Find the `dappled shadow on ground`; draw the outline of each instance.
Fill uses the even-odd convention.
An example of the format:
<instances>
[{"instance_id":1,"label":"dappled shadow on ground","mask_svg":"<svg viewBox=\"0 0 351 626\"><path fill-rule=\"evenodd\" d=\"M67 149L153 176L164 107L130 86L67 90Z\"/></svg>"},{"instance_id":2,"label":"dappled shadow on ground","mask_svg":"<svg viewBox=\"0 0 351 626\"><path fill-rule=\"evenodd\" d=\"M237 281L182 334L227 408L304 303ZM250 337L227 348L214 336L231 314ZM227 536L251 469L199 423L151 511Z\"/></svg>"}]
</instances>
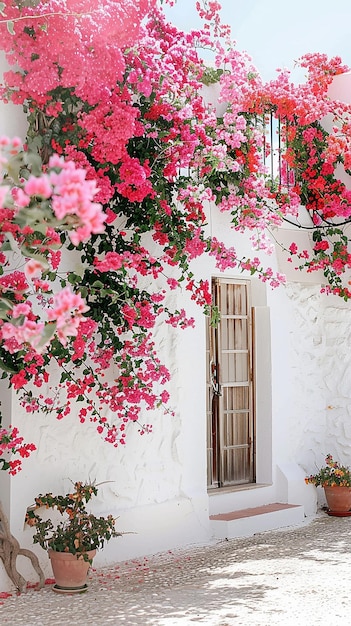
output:
<instances>
[{"instance_id":1,"label":"dappled shadow on ground","mask_svg":"<svg viewBox=\"0 0 351 626\"><path fill-rule=\"evenodd\" d=\"M286 623L284 618L286 607L280 604L279 599L283 594L292 596L284 601L292 606L297 604L299 596L305 589L299 589L299 578L305 571L307 580L315 569L317 580L321 566L337 567L340 561L348 559L351 568L351 556L349 552L349 534L351 520L320 517L310 524L293 530L263 533L247 539L224 541L213 545L196 548L190 552L175 552L154 568L152 559L148 561L146 568L141 571L143 579L137 583L135 575L131 574L130 583L135 584L134 595L136 615L119 615L121 623L136 624L142 615L146 625L173 626L195 622L220 626L245 623L243 616L252 624ZM259 611L269 602L270 621L260 623ZM147 611L143 608L144 594L148 588L152 593Z\"/></svg>"},{"instance_id":2,"label":"dappled shadow on ground","mask_svg":"<svg viewBox=\"0 0 351 626\"><path fill-rule=\"evenodd\" d=\"M136 597L136 603L133 608L133 612L129 609L128 615L119 615L120 624L124 622L131 626L139 624L141 615L145 625L170 625L175 626L179 624L185 625L193 622L209 624L217 624L234 623L230 620L238 619L239 615L238 609L243 603L253 613L258 602L262 600L266 591L265 586L242 586L239 590L233 586L226 594L221 590L210 589L204 582L202 585L179 587L166 596L155 594L152 600L152 605L145 609L138 601L138 593Z\"/></svg>"},{"instance_id":3,"label":"dappled shadow on ground","mask_svg":"<svg viewBox=\"0 0 351 626\"><path fill-rule=\"evenodd\" d=\"M351 520L346 518L331 518L322 516L307 526L286 531L263 533L247 539L224 541L219 544L196 549L191 555L174 555L172 562L154 572L154 584L160 591L164 585L173 589L170 598L172 606L162 606L162 611L155 602L153 614L146 617L145 623L160 626L172 626L195 622L225 626L244 622L237 621L244 614L251 624L255 623L261 607L267 603L267 594L271 597L269 612L272 624L274 614L277 620L273 622L284 624L284 609L279 602L279 595L290 593L291 597L286 602L292 606L301 601L305 587L299 588L299 577L305 573L306 581L315 573L317 581L321 567L337 568L340 562L351 564L349 537ZM311 589L311 594L317 593Z\"/></svg>"},{"instance_id":4,"label":"dappled shadow on ground","mask_svg":"<svg viewBox=\"0 0 351 626\"><path fill-rule=\"evenodd\" d=\"M348 594L336 589L335 596L331 598L331 608L321 602L320 589L327 585L331 575L336 578L351 569L351 555L349 545L351 518L333 518L323 515L301 528L263 533L249 538L225 541L186 550L176 550L149 558L137 559L108 568L91 571L88 593L75 597L59 596L48 589L6 599L0 609L0 623L9 626L24 624L28 626L67 626L67 610L70 610L70 626L106 626L110 624L132 626L186 626L194 622L208 626L235 626L243 624L266 626L273 624L303 623L308 609L313 616L313 624L322 624L329 610L340 613L340 624L344 612L348 616L351 610ZM287 621L287 617L294 618L294 622Z\"/></svg>"}]
</instances>

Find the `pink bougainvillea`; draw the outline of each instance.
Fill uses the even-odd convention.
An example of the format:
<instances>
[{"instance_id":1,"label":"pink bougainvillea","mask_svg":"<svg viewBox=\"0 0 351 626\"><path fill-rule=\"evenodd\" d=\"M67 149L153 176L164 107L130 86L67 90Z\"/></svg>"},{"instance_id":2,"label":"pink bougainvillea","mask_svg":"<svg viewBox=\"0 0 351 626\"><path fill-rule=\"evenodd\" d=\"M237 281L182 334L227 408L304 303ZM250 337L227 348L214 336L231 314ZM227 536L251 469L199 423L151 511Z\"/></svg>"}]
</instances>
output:
<instances>
[{"instance_id":1,"label":"pink bougainvillea","mask_svg":"<svg viewBox=\"0 0 351 626\"><path fill-rule=\"evenodd\" d=\"M13 427L6 429L0 427L0 461L2 470L8 470L11 475L15 475L21 468L22 459L29 457L31 452L36 451L36 446L33 444L28 444L24 443L23 437L19 436L19 432L17 428ZM16 459L11 458L13 454L17 454L21 457Z\"/></svg>"},{"instance_id":2,"label":"pink bougainvillea","mask_svg":"<svg viewBox=\"0 0 351 626\"><path fill-rule=\"evenodd\" d=\"M12 29L3 28L1 48L7 52L9 61L15 61L16 51L21 50L21 72L11 71L8 75L7 81L9 86L16 90L15 100L22 103L29 97L42 104L50 102L49 92L61 85L67 87L75 86L77 94L91 103L97 103L116 82L122 79L125 68L125 61L122 49L127 46L133 45L138 38L141 21L154 5L156 0L101 0L50 0L19 8L16 2L9 2L6 6L6 17L11 23L15 36L12 35ZM36 49L33 55L33 44Z\"/></svg>"},{"instance_id":3,"label":"pink bougainvillea","mask_svg":"<svg viewBox=\"0 0 351 626\"><path fill-rule=\"evenodd\" d=\"M218 2L195 3L205 28L186 34L167 22L156 0L84 0L80 2L52 0L20 8L13 1L6 6L6 19L0 22L1 45L11 66L1 88L2 99L23 104L28 113L28 132L23 152L19 141L0 138L3 174L0 189L0 363L26 412L44 411L62 418L79 402L78 420L93 422L102 438L116 446L126 442L129 421L139 424L140 433L149 432L151 425L140 423L145 411L153 411L167 404L169 372L159 358L152 333L159 322L184 328L194 325L183 307L175 310L168 307L167 292L183 286L186 295L214 316L208 279L193 276L191 261L208 253L218 270L255 275L272 288L284 284L285 278L262 260L274 250L271 236L279 243L279 228L285 221L297 220L301 204L310 216L314 243L312 251L300 250L293 240L289 246L290 259L311 272L322 268L326 279L325 291L351 298L347 275L351 262L344 226L351 218L351 192L334 174L338 162L348 171L351 163L351 106L330 100L328 88L334 76L346 70L340 59L308 54L300 62L309 74L304 85L293 85L287 71L279 72L277 78L264 85L248 54L240 52L229 40L229 28L221 23ZM233 246L207 235L208 204L228 216L233 228ZM234 240L248 231L254 252L250 257L238 257ZM221 115L204 98L205 85L219 83ZM267 125L273 121L280 130L279 150L271 144ZM197 50L202 46L213 52L213 67L208 69ZM322 128L321 119L331 113L334 127L329 134ZM60 383L55 387L51 381L51 364L60 370ZM271 156L279 163L270 171L267 164ZM13 267L13 254L20 260Z\"/></svg>"}]
</instances>

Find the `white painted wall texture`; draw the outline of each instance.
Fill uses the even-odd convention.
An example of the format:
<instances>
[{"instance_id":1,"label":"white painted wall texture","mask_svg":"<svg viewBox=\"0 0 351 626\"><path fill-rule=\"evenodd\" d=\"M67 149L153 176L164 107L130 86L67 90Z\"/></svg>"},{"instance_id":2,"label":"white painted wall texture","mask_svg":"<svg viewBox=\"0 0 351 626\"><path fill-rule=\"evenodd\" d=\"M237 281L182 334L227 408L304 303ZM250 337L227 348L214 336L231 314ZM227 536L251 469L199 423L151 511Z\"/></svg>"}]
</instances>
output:
<instances>
[{"instance_id":1,"label":"white painted wall texture","mask_svg":"<svg viewBox=\"0 0 351 626\"><path fill-rule=\"evenodd\" d=\"M210 538L208 518L210 507L213 513L216 499L209 498L206 491L205 364L205 344L204 319L190 302L190 313L197 315L196 330L177 331L163 326L157 333L164 359L173 374L170 388L175 417L160 414L154 417L154 433L140 437L135 428L130 434L125 448L115 449L100 440L93 426L80 424L73 414L60 421L50 417L24 415L13 396L11 421L20 428L27 440L35 440L39 451L25 462L21 473L10 480L10 514L12 530L23 546L31 547L32 529L23 529L25 509L39 492L67 490L70 480L91 479L98 482L111 481L101 487L97 510L119 516L118 525L120 529L134 533L112 541L96 559L97 565L171 548L177 545L206 541ZM350 306L334 298L321 295L318 286L289 283L288 287L267 294L271 314L272 370L272 426L273 448L272 468L273 484L265 489L234 492L217 506L229 510L287 499L278 477L276 469L289 463L296 467L300 464L305 471L311 471L322 462L325 454L330 451L338 458L351 462L350 448L351 436L350 418L351 404L349 396L351 369L350 354ZM215 268L201 264L201 274L210 278ZM218 230L226 233L227 243L234 235L224 228L222 215ZM39 547L35 550L48 571L47 557ZM7 584L0 569L1 588ZM313 501L312 488L306 487ZM305 488L301 480L301 499Z\"/></svg>"},{"instance_id":2,"label":"white painted wall texture","mask_svg":"<svg viewBox=\"0 0 351 626\"><path fill-rule=\"evenodd\" d=\"M350 305L337 298L319 294L319 287L308 286L299 284L290 284L286 291L292 310L290 335L289 339L290 351L291 382L293 389L291 397L294 402L287 404L288 436L291 443L291 454L311 472L322 464L327 453L331 452L338 459L351 464L351 356L350 352L351 336L351 310Z\"/></svg>"},{"instance_id":3,"label":"white painted wall texture","mask_svg":"<svg viewBox=\"0 0 351 626\"><path fill-rule=\"evenodd\" d=\"M96 511L118 515L118 528L131 533L110 542L95 560L96 566L210 539L209 514L275 502L305 503L306 513L313 513L315 505L315 488L304 485L303 476L320 465L328 451L344 462L351 462L351 412L350 305L335 298L323 296L318 285L291 282L284 288L266 291L271 323L270 332L259 341L271 351L271 389L261 389L262 401L257 408L257 418L260 435L257 443L262 475L270 476L264 488L236 491L224 495L208 496L206 485L205 349L205 319L184 293L177 296L177 306L184 306L197 320L196 330L177 331L164 325L157 330L156 337L164 361L172 373L171 404L176 416L145 414L145 422L153 418L154 430L153 434L141 436L131 425L126 447L116 449L101 441L93 425L81 425L74 414L58 421L49 416L26 415L18 405L16 397L12 396L6 418L20 429L26 440L35 441L39 449L23 465L23 471L13 478L2 475L0 481L1 497L5 502L13 533L24 547L33 548L50 576L48 560L41 548L32 546L32 530L23 526L25 511L37 494L49 491L65 493L71 481L89 479L107 483L101 486ZM209 221L211 232L228 245L237 246L238 254L251 253L248 239L237 235L229 228L227 215L217 215L212 209ZM217 274L211 260L194 262L195 273L208 279ZM0 564L0 591L10 587ZM21 561L20 566L24 574L33 578L27 563ZM265 395L272 396L271 410L267 410ZM235 272L227 272L235 278Z\"/></svg>"}]
</instances>

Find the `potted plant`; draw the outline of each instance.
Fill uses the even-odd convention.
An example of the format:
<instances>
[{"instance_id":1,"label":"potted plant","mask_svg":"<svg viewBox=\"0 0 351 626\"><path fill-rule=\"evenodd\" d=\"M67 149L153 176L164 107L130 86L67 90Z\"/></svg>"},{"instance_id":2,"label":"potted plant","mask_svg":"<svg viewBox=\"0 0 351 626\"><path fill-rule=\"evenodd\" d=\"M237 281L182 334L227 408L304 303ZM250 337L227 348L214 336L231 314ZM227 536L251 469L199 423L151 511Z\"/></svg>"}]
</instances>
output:
<instances>
[{"instance_id":1,"label":"potted plant","mask_svg":"<svg viewBox=\"0 0 351 626\"><path fill-rule=\"evenodd\" d=\"M334 460L331 454L328 454L325 459L325 466L321 468L318 472L305 478L306 484L312 484L323 487L328 507L328 515L345 516L351 515L351 471L349 467L345 466Z\"/></svg>"},{"instance_id":2,"label":"potted plant","mask_svg":"<svg viewBox=\"0 0 351 626\"><path fill-rule=\"evenodd\" d=\"M96 553L96 550L103 547L105 542L122 534L115 529L115 518L111 515L104 517L99 517L87 511L86 505L92 497L97 495L98 490L95 484L76 482L72 491L65 495L40 494L35 500L35 505L28 508L26 516L26 523L36 529L32 540L48 551L56 583L53 588L56 592L65 593L78 593L87 590L86 580L89 568ZM36 510L43 507L50 509L57 510L63 518L57 522L50 519L43 519L37 514Z\"/></svg>"}]
</instances>

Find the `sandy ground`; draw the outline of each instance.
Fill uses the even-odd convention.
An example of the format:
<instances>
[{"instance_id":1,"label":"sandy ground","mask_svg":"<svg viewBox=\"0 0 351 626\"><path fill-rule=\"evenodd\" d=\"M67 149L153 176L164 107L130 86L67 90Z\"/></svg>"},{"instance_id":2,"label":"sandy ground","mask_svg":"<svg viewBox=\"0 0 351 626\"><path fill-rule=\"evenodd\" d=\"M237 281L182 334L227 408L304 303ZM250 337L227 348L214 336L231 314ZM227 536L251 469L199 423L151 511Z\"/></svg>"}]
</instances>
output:
<instances>
[{"instance_id":1,"label":"sandy ground","mask_svg":"<svg viewBox=\"0 0 351 626\"><path fill-rule=\"evenodd\" d=\"M331 624L335 626L349 626L351 622L351 546L350 541L351 517L338 518L323 513L301 527L258 534L250 538L217 542L210 545L191 547L119 564L111 568L91 571L88 592L78 595L60 595L53 592L50 585L39 591L31 589L19 596L0 597L0 625L59 626L63 625L102 626L108 625L149 626L183 626L197 624L216 626L230 626L247 625L253 626L290 625L308 626Z\"/></svg>"}]
</instances>

